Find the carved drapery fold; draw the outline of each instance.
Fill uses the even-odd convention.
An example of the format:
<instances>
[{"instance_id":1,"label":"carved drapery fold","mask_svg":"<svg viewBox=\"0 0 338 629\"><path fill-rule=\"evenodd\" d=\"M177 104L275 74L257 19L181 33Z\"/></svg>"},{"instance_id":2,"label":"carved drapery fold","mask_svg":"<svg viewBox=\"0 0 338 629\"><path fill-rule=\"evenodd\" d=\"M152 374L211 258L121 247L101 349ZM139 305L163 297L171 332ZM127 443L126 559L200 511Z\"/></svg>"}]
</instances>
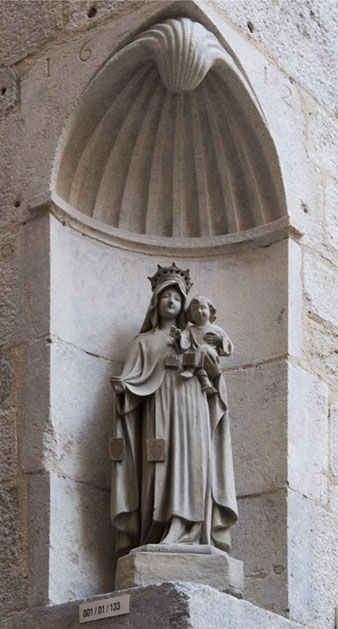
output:
<instances>
[{"instance_id":1,"label":"carved drapery fold","mask_svg":"<svg viewBox=\"0 0 338 629\"><path fill-rule=\"evenodd\" d=\"M72 207L106 224L127 232L180 239L214 236L238 232L269 223L286 215L285 201L277 154L256 97L236 57L223 47L218 39L201 24L186 18L168 20L151 28L137 36L134 41L109 59L84 92L81 103L67 127L56 168L56 194Z\"/></svg>"}]
</instances>

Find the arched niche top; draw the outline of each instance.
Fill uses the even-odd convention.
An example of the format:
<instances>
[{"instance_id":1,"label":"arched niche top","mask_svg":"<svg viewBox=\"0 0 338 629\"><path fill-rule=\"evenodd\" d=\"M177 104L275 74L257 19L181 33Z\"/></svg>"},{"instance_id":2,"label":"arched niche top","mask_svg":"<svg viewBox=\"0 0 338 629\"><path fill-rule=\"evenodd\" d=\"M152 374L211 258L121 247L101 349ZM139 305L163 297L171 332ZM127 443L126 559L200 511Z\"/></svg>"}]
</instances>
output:
<instances>
[{"instance_id":1,"label":"arched niche top","mask_svg":"<svg viewBox=\"0 0 338 629\"><path fill-rule=\"evenodd\" d=\"M104 225L119 236L136 234L155 243L157 239L186 245L188 239L198 247L199 239L217 239L236 234L237 241L248 231L279 223L287 213L277 153L258 100L241 66L228 46L226 51L216 36L199 23L186 18L166 20L137 35L132 42L107 60L85 90L78 107L68 122L58 148L53 179L53 199L59 207L87 216L94 223Z\"/></svg>"}]
</instances>

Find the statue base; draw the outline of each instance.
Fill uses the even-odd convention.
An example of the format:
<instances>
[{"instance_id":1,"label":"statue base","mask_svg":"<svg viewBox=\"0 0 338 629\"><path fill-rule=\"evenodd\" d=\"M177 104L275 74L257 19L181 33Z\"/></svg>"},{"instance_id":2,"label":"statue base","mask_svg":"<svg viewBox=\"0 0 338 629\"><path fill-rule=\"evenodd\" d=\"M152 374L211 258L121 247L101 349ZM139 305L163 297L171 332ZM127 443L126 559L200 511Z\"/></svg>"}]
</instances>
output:
<instances>
[{"instance_id":1,"label":"statue base","mask_svg":"<svg viewBox=\"0 0 338 629\"><path fill-rule=\"evenodd\" d=\"M180 544L150 544L134 549L127 555L118 559L115 581L115 588L119 589L163 583L168 581L173 582L177 581L204 584L242 599L244 586L243 562L230 557L227 553L208 545Z\"/></svg>"}]
</instances>

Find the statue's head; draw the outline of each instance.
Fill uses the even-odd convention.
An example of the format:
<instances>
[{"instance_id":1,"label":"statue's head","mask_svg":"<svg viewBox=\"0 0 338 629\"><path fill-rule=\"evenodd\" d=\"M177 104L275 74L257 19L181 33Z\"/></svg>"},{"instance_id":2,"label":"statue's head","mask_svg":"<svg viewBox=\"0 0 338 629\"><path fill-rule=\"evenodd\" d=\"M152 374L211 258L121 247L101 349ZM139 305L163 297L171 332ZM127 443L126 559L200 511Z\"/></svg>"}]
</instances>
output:
<instances>
[{"instance_id":1,"label":"statue's head","mask_svg":"<svg viewBox=\"0 0 338 629\"><path fill-rule=\"evenodd\" d=\"M215 321L216 317L216 309L212 302L209 298L202 296L198 295L192 299L187 310L187 316L189 321L198 325L205 323L209 321L211 322Z\"/></svg>"},{"instance_id":2,"label":"statue's head","mask_svg":"<svg viewBox=\"0 0 338 629\"><path fill-rule=\"evenodd\" d=\"M189 271L180 269L174 263L169 267L161 267L159 264L156 272L153 276L148 278L151 282L153 293L147 313L143 324L141 328L141 332L146 332L158 327L160 322L160 317L167 316L171 316L170 310L173 308L177 327L184 329L187 323L186 310L186 300L187 294L192 284ZM164 304L165 299L169 302L171 298L173 302L166 310L163 304L163 313L160 312L161 303Z\"/></svg>"}]
</instances>

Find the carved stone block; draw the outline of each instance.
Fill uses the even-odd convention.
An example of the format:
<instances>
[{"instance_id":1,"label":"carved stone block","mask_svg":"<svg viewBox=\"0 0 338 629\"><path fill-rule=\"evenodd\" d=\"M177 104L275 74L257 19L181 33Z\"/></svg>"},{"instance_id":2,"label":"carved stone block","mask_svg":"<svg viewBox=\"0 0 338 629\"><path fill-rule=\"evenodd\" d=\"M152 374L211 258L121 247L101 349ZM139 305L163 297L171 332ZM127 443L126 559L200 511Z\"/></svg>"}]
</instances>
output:
<instances>
[{"instance_id":1,"label":"carved stone block","mask_svg":"<svg viewBox=\"0 0 338 629\"><path fill-rule=\"evenodd\" d=\"M151 550L149 552L139 549L135 549L128 555L118 560L115 583L115 589L121 589L143 585L157 584L167 581L180 581L194 583L203 583L223 592L230 593L240 598L242 597L244 588L243 563L220 551L214 553L212 547L206 546L175 544L160 552L152 552L153 547L158 551L161 547L154 545L148 545L142 548Z\"/></svg>"}]
</instances>

